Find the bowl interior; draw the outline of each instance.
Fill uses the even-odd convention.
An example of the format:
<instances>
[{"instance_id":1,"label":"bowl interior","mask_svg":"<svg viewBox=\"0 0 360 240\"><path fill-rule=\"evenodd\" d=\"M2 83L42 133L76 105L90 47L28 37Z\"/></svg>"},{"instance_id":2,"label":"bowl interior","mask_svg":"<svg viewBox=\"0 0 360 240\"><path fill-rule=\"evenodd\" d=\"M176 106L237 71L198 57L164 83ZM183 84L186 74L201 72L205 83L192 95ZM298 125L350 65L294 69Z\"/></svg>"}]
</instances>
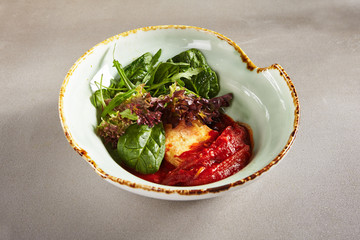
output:
<instances>
[{"instance_id":1,"label":"bowl interior","mask_svg":"<svg viewBox=\"0 0 360 240\"><path fill-rule=\"evenodd\" d=\"M256 68L252 71L247 68L247 63L243 62L240 54L229 41L210 31L192 28L158 28L145 31L139 30L111 38L97 45L86 53L83 57L78 60L70 71L63 85L63 94L61 108L63 119L62 123L70 135L75 145L87 152L86 156L95 162L98 168L102 169L107 174L123 180L156 188L179 189L179 187L170 187L148 182L134 176L122 168L113 160L94 130L97 124L95 108L91 104L89 99L92 93L89 82L100 74L110 77L116 76L116 71L112 66L113 56L124 66L145 52L155 53L158 49L162 49L161 62L189 48L198 48L203 52L209 64L219 75L221 90L220 94L233 93L234 97L232 105L226 111L233 119L247 124L252 128L254 144L253 159L245 168L236 174L224 180L203 186L187 187L181 189L195 189L217 187L243 179L259 171L271 163L287 145L294 128L295 116L294 112L296 107L288 84L280 74L279 70L271 68L261 71Z\"/></svg>"}]
</instances>

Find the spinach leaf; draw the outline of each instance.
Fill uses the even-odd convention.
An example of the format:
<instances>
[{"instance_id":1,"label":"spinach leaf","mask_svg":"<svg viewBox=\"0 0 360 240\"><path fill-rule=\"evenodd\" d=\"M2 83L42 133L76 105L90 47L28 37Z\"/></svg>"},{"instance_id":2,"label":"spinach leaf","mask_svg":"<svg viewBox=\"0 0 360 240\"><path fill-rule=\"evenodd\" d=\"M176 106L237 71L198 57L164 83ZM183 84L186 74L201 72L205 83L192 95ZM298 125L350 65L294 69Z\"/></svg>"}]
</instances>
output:
<instances>
[{"instance_id":1,"label":"spinach leaf","mask_svg":"<svg viewBox=\"0 0 360 240\"><path fill-rule=\"evenodd\" d=\"M160 123L151 128L146 125L140 125L134 124L127 128L125 134L120 137L117 146L118 153L122 161L128 166L138 172L145 174L149 174L157 172L159 169L165 153L165 132L162 124Z\"/></svg>"},{"instance_id":2,"label":"spinach leaf","mask_svg":"<svg viewBox=\"0 0 360 240\"><path fill-rule=\"evenodd\" d=\"M212 73L214 73L211 69L207 68L200 72L199 74L195 75L189 79L184 79L185 87L192 91L193 91L202 97L209 99L213 97L215 93L215 97L217 95L218 91L214 91L214 87L212 86L212 82L218 81L215 79L213 79L217 76Z\"/></svg>"},{"instance_id":3,"label":"spinach leaf","mask_svg":"<svg viewBox=\"0 0 360 240\"><path fill-rule=\"evenodd\" d=\"M133 83L141 82L148 72L150 70L152 59L153 58L151 53L147 52L132 62L124 68L125 73L129 80Z\"/></svg>"},{"instance_id":4,"label":"spinach leaf","mask_svg":"<svg viewBox=\"0 0 360 240\"><path fill-rule=\"evenodd\" d=\"M142 82L143 83L146 85L156 71L159 65L159 63L156 67L155 65L158 61L158 60L160 57L161 53L161 49L158 50L158 51L153 57L151 64L151 68L143 79Z\"/></svg>"},{"instance_id":5,"label":"spinach leaf","mask_svg":"<svg viewBox=\"0 0 360 240\"><path fill-rule=\"evenodd\" d=\"M184 81L185 83L185 87L193 91L203 97L207 98L211 98L215 97L218 93L220 89L218 80L217 75L210 67L207 63L205 58L201 51L197 49L190 49L179 54L168 60L168 62L177 63L181 62L190 64L190 68L202 68L205 70L200 73L191 77L191 80Z\"/></svg>"},{"instance_id":6,"label":"spinach leaf","mask_svg":"<svg viewBox=\"0 0 360 240\"><path fill-rule=\"evenodd\" d=\"M208 65L204 56L200 50L196 49L190 49L183 52L182 52L168 60L168 62L176 62L174 63L181 62L190 64L191 67L202 67L206 65L208 66Z\"/></svg>"},{"instance_id":7,"label":"spinach leaf","mask_svg":"<svg viewBox=\"0 0 360 240\"><path fill-rule=\"evenodd\" d=\"M196 78L195 82L200 82L206 79L209 83L210 87L208 93L208 97L209 99L213 98L217 96L220 90L220 87L217 75L215 71L214 71L209 67L202 73L204 74L199 74Z\"/></svg>"},{"instance_id":8,"label":"spinach leaf","mask_svg":"<svg viewBox=\"0 0 360 240\"><path fill-rule=\"evenodd\" d=\"M158 50L154 56L152 54L148 52L144 54L132 62L124 68L124 71L126 75L131 82L135 84L139 82L143 82L144 78L150 73L153 68L153 67L157 62L161 54L161 50L162 49Z\"/></svg>"}]
</instances>

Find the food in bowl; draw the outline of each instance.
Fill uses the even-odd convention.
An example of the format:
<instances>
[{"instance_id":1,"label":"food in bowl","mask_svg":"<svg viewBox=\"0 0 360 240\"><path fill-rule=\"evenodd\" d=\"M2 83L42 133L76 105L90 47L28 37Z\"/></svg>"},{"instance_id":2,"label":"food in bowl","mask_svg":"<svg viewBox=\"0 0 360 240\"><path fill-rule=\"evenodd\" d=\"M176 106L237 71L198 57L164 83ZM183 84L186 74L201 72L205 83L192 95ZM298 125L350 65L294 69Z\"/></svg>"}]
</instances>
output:
<instances>
[{"instance_id":1,"label":"food in bowl","mask_svg":"<svg viewBox=\"0 0 360 240\"><path fill-rule=\"evenodd\" d=\"M264 68L257 67L237 44L226 36L208 29L190 26L176 25L164 25L145 27L127 31L111 37L99 43L91 48L77 60L69 70L61 86L59 97L59 111L60 121L66 138L70 145L89 165L101 178L119 188L140 195L154 198L172 200L195 200L215 197L227 194L234 190L240 190L244 186L252 186L249 184L273 168L284 158L291 148L296 137L299 127L300 106L296 90L289 76L278 63ZM210 66L221 78L221 87L218 95L233 94L230 107L226 107L225 113L235 120L251 126L253 144L251 160L242 170L222 180L205 185L193 186L167 186L148 181L138 177L118 164L116 159L93 129L99 124L96 111L89 100L93 93L92 84L89 88L89 82L95 79L99 83L103 74L103 85L109 86L106 81L116 76L117 72L113 65L114 55L122 64L127 65L143 53L148 52L156 53L160 48L163 50L159 61L164 61L187 49L196 48L201 50Z\"/></svg>"},{"instance_id":2,"label":"food in bowl","mask_svg":"<svg viewBox=\"0 0 360 240\"><path fill-rule=\"evenodd\" d=\"M113 66L118 71L118 76L112 79L109 86L103 86L102 75L100 81L95 83L99 88L92 95L90 100L97 109L99 117L99 123L96 129L97 133L108 147L116 161L138 177L159 184L174 186L193 186L207 184L221 180L238 172L249 163L252 153L251 129L234 121L224 113L223 108L230 106L233 95L229 93L218 97L220 82L216 73L208 64L200 49L190 49L180 53L164 62L157 62L161 54L161 49L153 55L148 51L123 68L118 60L113 59Z\"/></svg>"}]
</instances>

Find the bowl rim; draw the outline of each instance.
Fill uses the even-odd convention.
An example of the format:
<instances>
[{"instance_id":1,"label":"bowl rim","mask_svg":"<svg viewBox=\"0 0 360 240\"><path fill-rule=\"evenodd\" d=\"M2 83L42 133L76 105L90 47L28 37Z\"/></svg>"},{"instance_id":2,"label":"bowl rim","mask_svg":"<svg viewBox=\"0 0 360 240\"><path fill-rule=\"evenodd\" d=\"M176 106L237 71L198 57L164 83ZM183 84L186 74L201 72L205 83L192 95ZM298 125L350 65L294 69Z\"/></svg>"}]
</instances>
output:
<instances>
[{"instance_id":1,"label":"bowl rim","mask_svg":"<svg viewBox=\"0 0 360 240\"><path fill-rule=\"evenodd\" d=\"M82 55L73 65L68 72L61 86L58 105L59 115L65 136L73 149L92 166L96 173L100 175L103 179L108 180L121 185L136 189L140 189L152 192L171 194L188 195L201 195L211 193L217 193L225 191L236 186L239 186L256 178L269 170L273 166L277 164L286 154L288 152L294 141L299 128L300 106L297 93L293 84L290 78L283 68L278 64L274 64L268 67L260 68L255 65L238 45L233 41L220 33L207 29L199 27L183 25L159 25L157 26L153 26L138 28L121 33L111 37L97 44ZM163 185L155 187L126 180L116 177L110 175L97 166L96 162L88 155L86 150L81 148L74 140L68 127L64 115L64 98L67 85L73 73L79 65L89 55L100 45L105 45L121 37L125 37L131 34L134 34L139 31L149 31L158 30L161 29L191 29L208 33L214 35L220 39L229 43L239 53L242 60L246 64L249 71L257 70L257 73L272 69L277 70L287 84L292 97L295 108L294 113L294 118L293 129L289 136L287 143L276 157L267 165L258 171L245 178L223 185L215 187L203 188L204 185L194 186L198 189L182 189L182 187L178 187L177 189L169 189L170 186Z\"/></svg>"}]
</instances>

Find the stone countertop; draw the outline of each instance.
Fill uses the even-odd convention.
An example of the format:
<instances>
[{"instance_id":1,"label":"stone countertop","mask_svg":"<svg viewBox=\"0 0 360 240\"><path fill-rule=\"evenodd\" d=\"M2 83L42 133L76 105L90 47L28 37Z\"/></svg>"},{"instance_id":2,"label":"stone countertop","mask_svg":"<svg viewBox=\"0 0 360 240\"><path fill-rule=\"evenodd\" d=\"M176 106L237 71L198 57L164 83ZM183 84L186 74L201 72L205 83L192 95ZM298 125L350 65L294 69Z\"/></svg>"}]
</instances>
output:
<instances>
[{"instance_id":1,"label":"stone countertop","mask_svg":"<svg viewBox=\"0 0 360 240\"><path fill-rule=\"evenodd\" d=\"M360 165L359 128L360 110L360 1L354 1L224 1L83 1L19 1L3 0L0 4L0 55L1 91L0 125L1 129L0 208L0 239L236 239L358 239L360 232ZM67 72L75 61L91 47L109 37L134 28L164 24L177 24L197 26L220 32L237 43L257 66L265 67L278 62L290 76L297 90L301 108L300 129L292 149L278 165L253 183L214 199L188 202L171 202L142 197L119 189L104 181L71 149L62 132L57 107L60 87Z\"/></svg>"}]
</instances>

